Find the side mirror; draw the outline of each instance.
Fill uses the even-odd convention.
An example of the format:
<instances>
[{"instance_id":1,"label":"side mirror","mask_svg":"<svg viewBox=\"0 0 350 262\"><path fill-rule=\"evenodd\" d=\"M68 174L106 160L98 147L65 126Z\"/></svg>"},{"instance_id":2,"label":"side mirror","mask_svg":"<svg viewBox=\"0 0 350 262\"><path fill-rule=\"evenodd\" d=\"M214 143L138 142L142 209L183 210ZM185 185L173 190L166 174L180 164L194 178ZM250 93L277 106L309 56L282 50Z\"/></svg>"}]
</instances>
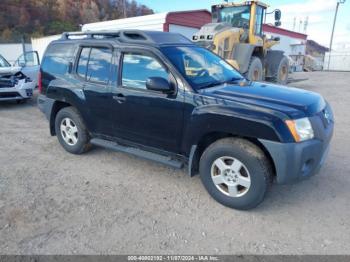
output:
<instances>
[{"instance_id":1,"label":"side mirror","mask_svg":"<svg viewBox=\"0 0 350 262\"><path fill-rule=\"evenodd\" d=\"M281 19L281 10L277 9L275 11L275 19L276 21L280 21Z\"/></svg>"},{"instance_id":2,"label":"side mirror","mask_svg":"<svg viewBox=\"0 0 350 262\"><path fill-rule=\"evenodd\" d=\"M274 36L273 41L280 41L280 37L275 37Z\"/></svg>"},{"instance_id":3,"label":"side mirror","mask_svg":"<svg viewBox=\"0 0 350 262\"><path fill-rule=\"evenodd\" d=\"M149 77L146 82L146 87L148 90L159 91L165 93L169 93L173 92L173 89L169 82L169 81L164 78L160 77Z\"/></svg>"}]
</instances>

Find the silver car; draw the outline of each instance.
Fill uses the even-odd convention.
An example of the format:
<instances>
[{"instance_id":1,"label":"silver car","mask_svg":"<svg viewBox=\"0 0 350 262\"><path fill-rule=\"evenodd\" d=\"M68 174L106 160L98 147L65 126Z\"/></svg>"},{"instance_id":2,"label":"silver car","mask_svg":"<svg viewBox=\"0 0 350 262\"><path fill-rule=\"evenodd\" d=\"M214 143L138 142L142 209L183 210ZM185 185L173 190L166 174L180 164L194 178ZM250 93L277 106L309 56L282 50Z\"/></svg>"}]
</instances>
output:
<instances>
[{"instance_id":1,"label":"silver car","mask_svg":"<svg viewBox=\"0 0 350 262\"><path fill-rule=\"evenodd\" d=\"M18 102L25 101L33 95L33 91L37 84L37 76L39 68L39 61L38 56L36 52L27 52L18 58L13 66L2 56L0 54L0 101L14 100Z\"/></svg>"}]
</instances>

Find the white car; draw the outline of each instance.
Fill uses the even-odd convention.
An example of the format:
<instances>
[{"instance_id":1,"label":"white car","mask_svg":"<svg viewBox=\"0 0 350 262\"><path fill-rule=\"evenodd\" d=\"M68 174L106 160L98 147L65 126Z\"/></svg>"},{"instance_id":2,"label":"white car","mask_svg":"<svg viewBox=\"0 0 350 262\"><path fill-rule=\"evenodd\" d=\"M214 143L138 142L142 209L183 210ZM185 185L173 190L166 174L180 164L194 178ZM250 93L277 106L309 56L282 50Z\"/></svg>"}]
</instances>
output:
<instances>
[{"instance_id":1,"label":"white car","mask_svg":"<svg viewBox=\"0 0 350 262\"><path fill-rule=\"evenodd\" d=\"M16 61L14 66L11 66L8 62L4 57L0 55L0 101L14 100L18 102L25 101L33 96L33 91L37 84L36 76L37 76L39 68L39 62L38 57L36 52L29 52L20 56Z\"/></svg>"}]
</instances>

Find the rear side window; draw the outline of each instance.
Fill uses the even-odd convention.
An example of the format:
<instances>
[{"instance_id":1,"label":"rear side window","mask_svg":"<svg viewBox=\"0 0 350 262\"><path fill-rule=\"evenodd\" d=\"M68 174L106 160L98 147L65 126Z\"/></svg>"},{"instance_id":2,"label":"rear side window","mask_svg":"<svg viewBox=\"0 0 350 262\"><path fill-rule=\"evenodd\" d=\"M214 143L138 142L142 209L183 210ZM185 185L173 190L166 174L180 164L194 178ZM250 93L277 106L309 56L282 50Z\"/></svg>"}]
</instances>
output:
<instances>
[{"instance_id":1,"label":"rear side window","mask_svg":"<svg viewBox=\"0 0 350 262\"><path fill-rule=\"evenodd\" d=\"M54 75L62 75L67 73L69 68L69 62L73 63L74 56L75 46L71 44L53 44L48 47L48 48L45 54L45 56L42 63L42 70L47 73Z\"/></svg>"},{"instance_id":2,"label":"rear side window","mask_svg":"<svg viewBox=\"0 0 350 262\"><path fill-rule=\"evenodd\" d=\"M77 74L83 78L85 79L86 75L87 67L88 62L91 48L83 48L81 51L79 60L77 70Z\"/></svg>"},{"instance_id":3,"label":"rear side window","mask_svg":"<svg viewBox=\"0 0 350 262\"><path fill-rule=\"evenodd\" d=\"M80 55L77 68L77 74L82 77L87 81L100 83L102 84L106 84L108 83L111 71L112 51L108 48L100 48L94 47L92 48L83 48Z\"/></svg>"}]
</instances>

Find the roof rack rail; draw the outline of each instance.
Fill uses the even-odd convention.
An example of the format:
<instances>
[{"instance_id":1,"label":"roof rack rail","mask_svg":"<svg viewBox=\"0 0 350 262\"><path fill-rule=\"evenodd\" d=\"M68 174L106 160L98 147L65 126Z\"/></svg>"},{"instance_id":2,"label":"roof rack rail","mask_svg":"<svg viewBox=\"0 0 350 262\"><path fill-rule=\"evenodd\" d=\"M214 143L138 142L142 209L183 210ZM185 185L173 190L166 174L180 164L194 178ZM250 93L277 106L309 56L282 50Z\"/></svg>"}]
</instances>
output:
<instances>
[{"instance_id":1,"label":"roof rack rail","mask_svg":"<svg viewBox=\"0 0 350 262\"><path fill-rule=\"evenodd\" d=\"M96 31L74 32L64 32L61 37L62 40L68 40L72 38L70 37L83 37L86 39L92 38L90 39L99 38L114 38L122 42L143 42L148 41L146 42L154 43L154 42L145 32L138 30L126 30L110 31L106 31L100 30L102 31Z\"/></svg>"}]
</instances>

